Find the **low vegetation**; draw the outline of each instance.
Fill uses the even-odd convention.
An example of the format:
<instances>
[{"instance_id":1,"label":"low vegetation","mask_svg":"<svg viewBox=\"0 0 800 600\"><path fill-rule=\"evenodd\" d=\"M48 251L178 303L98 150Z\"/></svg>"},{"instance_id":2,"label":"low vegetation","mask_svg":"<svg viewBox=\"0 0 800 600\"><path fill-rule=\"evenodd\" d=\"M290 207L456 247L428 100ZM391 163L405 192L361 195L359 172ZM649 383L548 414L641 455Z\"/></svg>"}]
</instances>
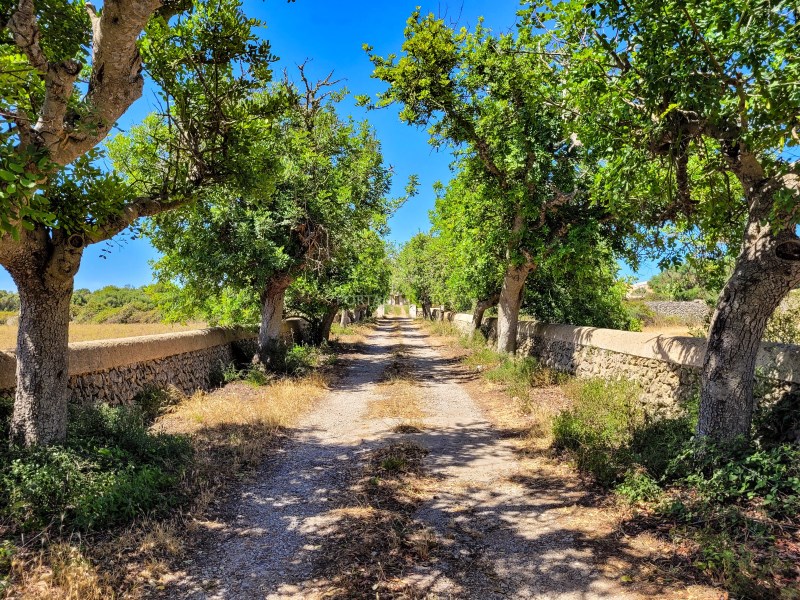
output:
<instances>
[{"instance_id":1,"label":"low vegetation","mask_svg":"<svg viewBox=\"0 0 800 600\"><path fill-rule=\"evenodd\" d=\"M740 442L722 447L707 444L698 446L693 437L696 425L697 401L690 402L680 417L652 419L643 411L638 386L626 381L589 380L571 383L566 387L575 405L557 416L553 423L554 447L571 457L579 469L591 475L597 483L614 491L622 498L638 505L640 513L632 519L667 535L673 542L688 544L690 565L739 598L796 598L800 579L800 549L797 538L800 510L800 447L757 430L751 443ZM774 420L765 416L760 420L765 424Z\"/></svg>"},{"instance_id":2,"label":"low vegetation","mask_svg":"<svg viewBox=\"0 0 800 600\"><path fill-rule=\"evenodd\" d=\"M176 389L154 389L140 395L135 406L74 409L66 443L28 450L7 445L11 400L2 402L2 437L0 447L0 590L20 598L105 598L123 596L138 597L161 586L161 579L185 550L191 534L231 482L251 472L305 411L325 393L331 376L331 354L302 347L288 350L285 362L289 375L267 374L251 369L226 368L222 376L229 383L209 393L199 392L188 398Z\"/></svg>"},{"instance_id":3,"label":"low vegetation","mask_svg":"<svg viewBox=\"0 0 800 600\"><path fill-rule=\"evenodd\" d=\"M524 452L545 453L569 460L598 487L605 488L630 508L623 526L626 530L645 531L669 541L681 551L672 558L677 569L725 588L734 598L798 598L800 587L800 451L800 410L788 400L761 409L757 416L752 441L723 446L699 445L694 441L698 410L698 398L685 401L680 414L656 419L644 410L640 386L629 380L575 379L548 369L531 357L515 358L495 352L480 337L450 336L452 346L467 350L461 361L486 381L501 388L517 401L517 415L529 415L526 427L517 431ZM562 410L536 404L555 385L567 402ZM438 335L458 333L450 324L430 323L425 326Z\"/></svg>"}]
</instances>

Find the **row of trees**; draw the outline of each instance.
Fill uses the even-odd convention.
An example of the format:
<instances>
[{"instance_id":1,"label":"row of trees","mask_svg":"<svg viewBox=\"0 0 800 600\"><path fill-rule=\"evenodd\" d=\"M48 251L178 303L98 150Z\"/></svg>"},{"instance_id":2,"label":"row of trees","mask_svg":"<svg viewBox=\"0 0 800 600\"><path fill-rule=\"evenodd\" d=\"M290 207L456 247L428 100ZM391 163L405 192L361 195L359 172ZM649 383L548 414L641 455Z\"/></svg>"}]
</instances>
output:
<instances>
[{"instance_id":1,"label":"row of trees","mask_svg":"<svg viewBox=\"0 0 800 600\"><path fill-rule=\"evenodd\" d=\"M645 249L672 260L693 247L708 256L736 255L734 266L719 296L711 323L702 375L699 435L721 440L749 434L753 408L753 384L756 355L768 319L783 298L800 283L800 240L797 235L800 168L790 154L800 143L800 28L794 3L729 0L627 0L623 2L524 2L516 32L496 36L480 23L473 31L455 30L440 19L415 12L408 21L401 54L383 57L370 53L375 76L389 86L372 106L399 105L403 121L429 129L431 145L451 148L455 154L454 179L440 193L432 221L444 248L459 248L450 285L477 303L476 323L484 306L498 304L498 343L500 351L515 351L517 321L526 283L538 273L588 278L608 267L609 257L622 256L634 262ZM413 291L424 304L442 290ZM415 253L434 240L418 239Z\"/></svg>"},{"instance_id":2,"label":"row of trees","mask_svg":"<svg viewBox=\"0 0 800 600\"><path fill-rule=\"evenodd\" d=\"M0 119L0 263L10 272L20 293L20 323L17 350L17 386L12 423L12 441L29 446L63 441L67 429L68 327L74 278L86 246L104 241L150 217L144 229L164 256L155 267L175 303L175 314L199 312L220 322L260 314L259 360L269 364L276 349L287 288L293 306L317 325L315 336L324 339L331 309L347 295L385 294L389 279L381 234L394 203L386 198L391 176L371 127L340 116L335 107L344 95L330 80L311 82L302 67L296 77L273 81L271 46L253 32L262 24L245 16L239 0L105 0L99 10L82 0L2 0L0 7L3 28L0 46ZM142 94L146 76L155 84L161 107L127 134L105 140L116 122Z\"/></svg>"}]
</instances>

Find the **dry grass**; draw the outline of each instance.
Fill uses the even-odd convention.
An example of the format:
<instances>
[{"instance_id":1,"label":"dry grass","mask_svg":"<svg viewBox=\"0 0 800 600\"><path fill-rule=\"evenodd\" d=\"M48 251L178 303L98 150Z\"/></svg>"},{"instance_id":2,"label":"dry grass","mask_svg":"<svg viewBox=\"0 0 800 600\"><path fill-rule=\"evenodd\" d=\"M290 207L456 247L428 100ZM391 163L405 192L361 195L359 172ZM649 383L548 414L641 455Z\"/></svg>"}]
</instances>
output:
<instances>
[{"instance_id":1,"label":"dry grass","mask_svg":"<svg viewBox=\"0 0 800 600\"><path fill-rule=\"evenodd\" d=\"M126 324L91 324L71 323L69 332L70 342L76 342L140 336L202 329L207 325L203 323L172 324L156 323ZM13 349L16 344L17 332L18 328L14 325L0 325L0 349Z\"/></svg>"},{"instance_id":2,"label":"dry grass","mask_svg":"<svg viewBox=\"0 0 800 600\"><path fill-rule=\"evenodd\" d=\"M435 481L425 476L423 460L428 451L419 445L405 442L379 448L370 453L362 470L356 476L349 502L335 511L337 519L334 530L325 538L320 567L325 574L324 586L315 597L328 599L381 598L420 598L404 581L403 577L413 565L429 561L439 545L438 540L434 532L413 519L413 515L419 505L433 495Z\"/></svg>"},{"instance_id":3,"label":"dry grass","mask_svg":"<svg viewBox=\"0 0 800 600\"><path fill-rule=\"evenodd\" d=\"M369 401L367 418L395 418L411 420L420 419L424 417L426 413L421 408L420 388L414 383L401 380L394 380L380 384L381 397Z\"/></svg>"},{"instance_id":4,"label":"dry grass","mask_svg":"<svg viewBox=\"0 0 800 600\"><path fill-rule=\"evenodd\" d=\"M429 426L419 419L407 419L393 427L392 431L396 433L407 434L420 433L429 428Z\"/></svg>"},{"instance_id":5,"label":"dry grass","mask_svg":"<svg viewBox=\"0 0 800 600\"><path fill-rule=\"evenodd\" d=\"M204 514L220 488L234 475L255 468L284 435L284 431L290 427L327 392L330 375L320 372L314 372L305 377L297 379L277 379L263 386L254 386L245 382L234 382L209 394L198 393L176 406L172 412L159 420L156 425L169 433L188 434L194 442L196 477L195 503L192 513L198 516Z\"/></svg>"},{"instance_id":6,"label":"dry grass","mask_svg":"<svg viewBox=\"0 0 800 600\"><path fill-rule=\"evenodd\" d=\"M419 385L414 377L413 366L404 348L401 346L392 352L391 361L382 374L377 388L380 392L380 396L369 401L367 418L395 418L409 420L418 420L424 417L426 413L421 408L422 403Z\"/></svg>"},{"instance_id":7,"label":"dry grass","mask_svg":"<svg viewBox=\"0 0 800 600\"><path fill-rule=\"evenodd\" d=\"M221 501L228 485L257 466L269 450L276 446L289 428L327 392L330 374L315 372L303 378L275 380L264 386L257 387L238 381L211 393L198 393L168 408L171 412L158 420L153 427L169 433L188 435L194 448L193 466L182 485L183 491L191 500L184 513L165 520L142 519L126 529L69 540L47 539L47 532L28 546L19 549L13 560L9 579L13 585L7 590L0 589L8 597L23 600L104 600L110 598L141 598L163 589L201 520L208 515L210 506Z\"/></svg>"},{"instance_id":8,"label":"dry grass","mask_svg":"<svg viewBox=\"0 0 800 600\"><path fill-rule=\"evenodd\" d=\"M353 323L344 327L335 323L332 327L331 332L333 341L351 345L365 343L367 337L373 330L376 324L370 321L359 323Z\"/></svg>"}]
</instances>

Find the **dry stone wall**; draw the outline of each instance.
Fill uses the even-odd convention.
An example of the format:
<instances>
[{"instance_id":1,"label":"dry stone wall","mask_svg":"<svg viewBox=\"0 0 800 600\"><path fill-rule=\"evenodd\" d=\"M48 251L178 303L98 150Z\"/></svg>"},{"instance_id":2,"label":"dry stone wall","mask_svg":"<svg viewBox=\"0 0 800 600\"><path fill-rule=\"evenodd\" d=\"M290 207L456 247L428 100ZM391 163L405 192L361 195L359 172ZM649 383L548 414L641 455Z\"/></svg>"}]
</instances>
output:
<instances>
[{"instance_id":1,"label":"dry stone wall","mask_svg":"<svg viewBox=\"0 0 800 600\"><path fill-rule=\"evenodd\" d=\"M703 322L709 314L711 309L703 300L696 300L694 301L647 301L643 303L657 314L662 316L673 317L685 322Z\"/></svg>"},{"instance_id":2,"label":"dry stone wall","mask_svg":"<svg viewBox=\"0 0 800 600\"><path fill-rule=\"evenodd\" d=\"M220 381L223 370L232 363L248 362L254 354L256 347L256 334L248 330L228 328L212 328L203 330L70 344L68 393L71 403L86 404L103 402L113 405L130 404L138 394L149 389L174 386L186 393L209 388ZM0 394L14 394L16 358L13 353L0 353ZM287 327L286 335L292 335Z\"/></svg>"},{"instance_id":3,"label":"dry stone wall","mask_svg":"<svg viewBox=\"0 0 800 600\"><path fill-rule=\"evenodd\" d=\"M518 341L519 354L535 356L544 364L556 370L582 377L627 378L638 382L644 390L643 399L650 413L667 415L677 413L683 404L697 392L706 343L704 338L676 337L653 334L523 321L519 324ZM773 401L789 395L800 397L800 346L767 343L762 345L757 364L758 390L762 399ZM461 331L470 332L472 315L460 313L453 315L452 321ZM496 318L485 318L481 330L492 342L496 336Z\"/></svg>"}]
</instances>

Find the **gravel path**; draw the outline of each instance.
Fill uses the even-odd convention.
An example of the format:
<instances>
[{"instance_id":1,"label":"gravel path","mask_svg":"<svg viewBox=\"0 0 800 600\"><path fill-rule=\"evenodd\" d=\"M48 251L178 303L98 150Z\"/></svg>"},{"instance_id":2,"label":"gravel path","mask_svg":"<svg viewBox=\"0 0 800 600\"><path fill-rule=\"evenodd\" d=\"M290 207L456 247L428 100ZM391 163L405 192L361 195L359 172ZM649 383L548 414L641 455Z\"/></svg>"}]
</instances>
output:
<instances>
[{"instance_id":1,"label":"gravel path","mask_svg":"<svg viewBox=\"0 0 800 600\"><path fill-rule=\"evenodd\" d=\"M303 420L293 441L263 467L256 482L244 487L220 527L209 533L204 552L194 556L169 592L170 597L219 599L238 598L318 598L324 586L315 570L322 541L336 524L331 510L351 493L352 474L365 452L394 441L411 440L431 450L425 460L426 471L440 482L434 495L420 506L413 518L434 530L440 547L435 558L413 567L405 578L417 598L465 598L620 599L637 597L596 570L594 547L583 530L570 526L571 510L582 492L543 478L534 485L517 483L520 468L510 442L501 439L459 381L463 372L431 348L428 337L407 319L386 319L369 336L363 354L349 356L347 372L322 403ZM391 432L398 419L367 417L368 402L380 392L375 388L394 351L402 344L409 356L421 389L425 428L421 433L401 434Z\"/></svg>"}]
</instances>

